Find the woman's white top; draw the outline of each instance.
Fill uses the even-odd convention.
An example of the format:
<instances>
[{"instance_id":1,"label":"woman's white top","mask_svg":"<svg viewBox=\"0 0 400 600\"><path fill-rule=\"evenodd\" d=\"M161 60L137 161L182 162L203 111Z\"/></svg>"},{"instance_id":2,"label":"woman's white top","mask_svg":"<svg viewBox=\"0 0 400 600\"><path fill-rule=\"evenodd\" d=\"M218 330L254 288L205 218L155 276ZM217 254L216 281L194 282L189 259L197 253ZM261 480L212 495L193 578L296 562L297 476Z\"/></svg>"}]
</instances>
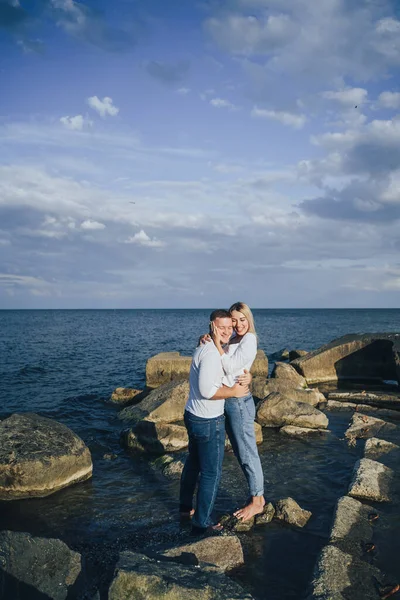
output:
<instances>
[{"instance_id":1,"label":"woman's white top","mask_svg":"<svg viewBox=\"0 0 400 600\"><path fill-rule=\"evenodd\" d=\"M250 371L252 365L256 357L257 351L257 339L255 334L248 332L242 338L238 344L231 343L226 347L225 352L221 357L222 365L225 375L222 381L224 385L231 387L235 384L237 376L244 374L244 369Z\"/></svg>"}]
</instances>

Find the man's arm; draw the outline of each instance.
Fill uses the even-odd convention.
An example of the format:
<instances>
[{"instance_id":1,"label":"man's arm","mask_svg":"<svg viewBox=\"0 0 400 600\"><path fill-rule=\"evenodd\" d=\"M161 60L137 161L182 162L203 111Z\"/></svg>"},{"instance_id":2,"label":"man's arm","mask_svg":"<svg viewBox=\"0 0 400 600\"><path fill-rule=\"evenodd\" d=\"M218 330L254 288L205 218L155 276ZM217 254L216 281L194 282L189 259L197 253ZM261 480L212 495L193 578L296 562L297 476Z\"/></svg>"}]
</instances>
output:
<instances>
[{"instance_id":1,"label":"man's arm","mask_svg":"<svg viewBox=\"0 0 400 600\"><path fill-rule=\"evenodd\" d=\"M202 397L211 400L218 400L233 397L243 397L249 393L249 387L236 384L232 387L222 386L220 357L213 353L210 352L201 359L199 367L199 390Z\"/></svg>"},{"instance_id":2,"label":"man's arm","mask_svg":"<svg viewBox=\"0 0 400 600\"><path fill-rule=\"evenodd\" d=\"M220 387L211 399L212 400L217 400L229 398L234 397L244 397L250 393L248 386L244 386L237 383L232 387L228 387L224 385Z\"/></svg>"}]
</instances>

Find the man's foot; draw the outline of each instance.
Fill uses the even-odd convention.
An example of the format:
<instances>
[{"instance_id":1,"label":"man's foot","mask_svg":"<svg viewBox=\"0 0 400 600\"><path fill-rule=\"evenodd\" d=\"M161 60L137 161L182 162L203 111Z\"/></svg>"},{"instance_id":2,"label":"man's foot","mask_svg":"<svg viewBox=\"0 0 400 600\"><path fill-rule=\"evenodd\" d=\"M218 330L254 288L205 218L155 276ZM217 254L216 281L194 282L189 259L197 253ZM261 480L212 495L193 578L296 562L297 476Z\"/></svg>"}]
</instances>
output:
<instances>
[{"instance_id":1,"label":"man's foot","mask_svg":"<svg viewBox=\"0 0 400 600\"><path fill-rule=\"evenodd\" d=\"M265 505L265 500L263 496L255 496L257 497L252 497L248 504L244 507L233 513L236 518L244 522L249 520L256 515L262 513Z\"/></svg>"}]
</instances>

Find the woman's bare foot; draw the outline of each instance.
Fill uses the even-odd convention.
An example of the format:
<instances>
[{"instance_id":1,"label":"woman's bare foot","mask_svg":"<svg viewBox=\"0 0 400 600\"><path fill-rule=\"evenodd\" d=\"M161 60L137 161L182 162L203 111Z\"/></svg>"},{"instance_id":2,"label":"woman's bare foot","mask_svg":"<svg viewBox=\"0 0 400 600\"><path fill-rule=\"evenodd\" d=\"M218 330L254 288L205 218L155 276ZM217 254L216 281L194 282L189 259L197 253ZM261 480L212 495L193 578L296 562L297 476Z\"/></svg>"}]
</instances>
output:
<instances>
[{"instance_id":1,"label":"woman's bare foot","mask_svg":"<svg viewBox=\"0 0 400 600\"><path fill-rule=\"evenodd\" d=\"M265 500L263 496L256 496L251 498L250 502L244 507L233 513L236 518L242 521L247 521L256 515L262 513L265 505Z\"/></svg>"},{"instance_id":2,"label":"woman's bare foot","mask_svg":"<svg viewBox=\"0 0 400 600\"><path fill-rule=\"evenodd\" d=\"M187 518L189 518L193 516L195 511L194 509L189 510L191 511L181 512L180 513L180 517Z\"/></svg>"}]
</instances>

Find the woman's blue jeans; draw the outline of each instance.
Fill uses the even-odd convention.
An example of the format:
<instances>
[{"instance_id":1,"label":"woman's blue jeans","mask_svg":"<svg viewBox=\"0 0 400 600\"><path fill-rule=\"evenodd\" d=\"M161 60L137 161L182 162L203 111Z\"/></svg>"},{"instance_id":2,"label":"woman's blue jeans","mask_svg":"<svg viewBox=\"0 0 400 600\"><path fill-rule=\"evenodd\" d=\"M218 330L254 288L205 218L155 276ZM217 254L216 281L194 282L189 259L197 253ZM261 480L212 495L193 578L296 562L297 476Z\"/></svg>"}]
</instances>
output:
<instances>
[{"instance_id":1,"label":"woman's blue jeans","mask_svg":"<svg viewBox=\"0 0 400 600\"><path fill-rule=\"evenodd\" d=\"M255 407L252 395L251 394L245 397L241 398L232 397L225 400L226 430L233 449L234 453L237 458L246 478L251 496L260 496L264 495L264 477L257 447L254 428L255 412Z\"/></svg>"},{"instance_id":2,"label":"woman's blue jeans","mask_svg":"<svg viewBox=\"0 0 400 600\"><path fill-rule=\"evenodd\" d=\"M221 477L225 440L225 419L224 415L215 418L207 419L198 417L185 410L184 421L189 435L189 453L182 473L180 491L180 511L185 512L191 510L196 483L198 482L196 509L192 521L193 526L200 528L207 528L211 523L211 515L214 505Z\"/></svg>"}]
</instances>

